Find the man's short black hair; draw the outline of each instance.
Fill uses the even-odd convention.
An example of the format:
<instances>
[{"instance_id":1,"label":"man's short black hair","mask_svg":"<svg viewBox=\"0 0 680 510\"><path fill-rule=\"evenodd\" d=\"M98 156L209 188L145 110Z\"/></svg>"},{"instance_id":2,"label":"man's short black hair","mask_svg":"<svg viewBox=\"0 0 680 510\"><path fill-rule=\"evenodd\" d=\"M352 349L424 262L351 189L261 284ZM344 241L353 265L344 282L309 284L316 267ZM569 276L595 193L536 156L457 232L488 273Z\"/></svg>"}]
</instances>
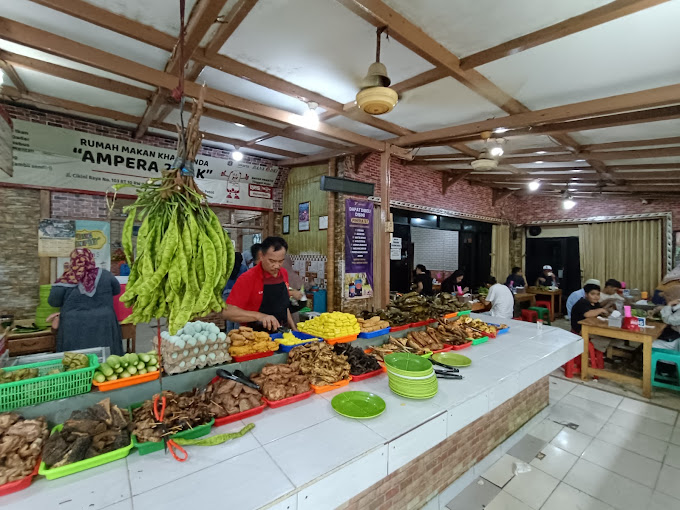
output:
<instances>
[{"instance_id":1,"label":"man's short black hair","mask_svg":"<svg viewBox=\"0 0 680 510\"><path fill-rule=\"evenodd\" d=\"M489 276L486 280L486 283L490 285L493 285L497 283L497 279L493 276Z\"/></svg>"},{"instance_id":2,"label":"man's short black hair","mask_svg":"<svg viewBox=\"0 0 680 510\"><path fill-rule=\"evenodd\" d=\"M601 289L599 285L593 284L588 284L583 287L585 293L587 294L594 290L600 291Z\"/></svg>"},{"instance_id":3,"label":"man's short black hair","mask_svg":"<svg viewBox=\"0 0 680 510\"><path fill-rule=\"evenodd\" d=\"M262 244L258 243L256 243L251 246L250 251L254 262L255 261L256 262L258 258L258 254L262 251Z\"/></svg>"},{"instance_id":4,"label":"man's short black hair","mask_svg":"<svg viewBox=\"0 0 680 510\"><path fill-rule=\"evenodd\" d=\"M263 241L261 245L261 250L263 254L267 252L271 248L273 248L273 251L276 252L280 251L281 249L288 250L288 244L284 239L280 237L270 236Z\"/></svg>"},{"instance_id":5,"label":"man's short black hair","mask_svg":"<svg viewBox=\"0 0 680 510\"><path fill-rule=\"evenodd\" d=\"M512 274L516 274L520 272L521 271L521 267L518 267L516 266L512 268Z\"/></svg>"},{"instance_id":6,"label":"man's short black hair","mask_svg":"<svg viewBox=\"0 0 680 510\"><path fill-rule=\"evenodd\" d=\"M614 279L610 279L605 282L605 287L613 287L619 289L623 288L622 287L621 283L618 281Z\"/></svg>"}]
</instances>

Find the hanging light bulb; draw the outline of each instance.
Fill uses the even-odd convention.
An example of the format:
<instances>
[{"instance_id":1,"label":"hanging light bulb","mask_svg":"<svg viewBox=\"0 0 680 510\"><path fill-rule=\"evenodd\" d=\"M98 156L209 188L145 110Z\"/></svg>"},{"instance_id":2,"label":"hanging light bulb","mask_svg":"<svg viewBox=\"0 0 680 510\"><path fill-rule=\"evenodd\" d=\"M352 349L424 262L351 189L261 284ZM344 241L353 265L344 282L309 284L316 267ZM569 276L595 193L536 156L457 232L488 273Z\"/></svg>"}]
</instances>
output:
<instances>
[{"instance_id":1,"label":"hanging light bulb","mask_svg":"<svg viewBox=\"0 0 680 510\"><path fill-rule=\"evenodd\" d=\"M574 208L576 206L576 202L571 198L567 198L563 201L562 206L565 210L569 210Z\"/></svg>"},{"instance_id":2,"label":"hanging light bulb","mask_svg":"<svg viewBox=\"0 0 680 510\"><path fill-rule=\"evenodd\" d=\"M529 190L534 191L538 190L541 184L539 180L533 180L535 181L531 181L528 185Z\"/></svg>"},{"instance_id":3,"label":"hanging light bulb","mask_svg":"<svg viewBox=\"0 0 680 510\"><path fill-rule=\"evenodd\" d=\"M503 155L504 151L502 147L498 146L495 146L491 148L489 152L491 156L495 157L499 157Z\"/></svg>"},{"instance_id":4,"label":"hanging light bulb","mask_svg":"<svg viewBox=\"0 0 680 510\"><path fill-rule=\"evenodd\" d=\"M242 161L244 157L244 155L240 150L239 146L234 146L234 150L231 154L231 158L235 161Z\"/></svg>"},{"instance_id":5,"label":"hanging light bulb","mask_svg":"<svg viewBox=\"0 0 680 510\"><path fill-rule=\"evenodd\" d=\"M306 127L310 129L316 129L319 124L319 117L316 109L319 105L315 102L308 102L307 104L309 109L304 112L303 116L304 122Z\"/></svg>"}]
</instances>

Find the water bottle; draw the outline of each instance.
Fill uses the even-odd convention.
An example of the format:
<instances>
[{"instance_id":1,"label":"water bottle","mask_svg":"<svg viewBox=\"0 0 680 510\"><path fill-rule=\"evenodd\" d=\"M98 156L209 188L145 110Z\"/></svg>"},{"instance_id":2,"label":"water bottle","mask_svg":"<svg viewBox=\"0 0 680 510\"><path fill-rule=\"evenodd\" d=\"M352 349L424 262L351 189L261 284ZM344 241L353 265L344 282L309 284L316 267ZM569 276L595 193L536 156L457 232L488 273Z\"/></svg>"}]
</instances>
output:
<instances>
[{"instance_id":1,"label":"water bottle","mask_svg":"<svg viewBox=\"0 0 680 510\"><path fill-rule=\"evenodd\" d=\"M542 334L543 332L543 321L542 319L538 319L536 323L537 325L537 332L538 334Z\"/></svg>"}]
</instances>

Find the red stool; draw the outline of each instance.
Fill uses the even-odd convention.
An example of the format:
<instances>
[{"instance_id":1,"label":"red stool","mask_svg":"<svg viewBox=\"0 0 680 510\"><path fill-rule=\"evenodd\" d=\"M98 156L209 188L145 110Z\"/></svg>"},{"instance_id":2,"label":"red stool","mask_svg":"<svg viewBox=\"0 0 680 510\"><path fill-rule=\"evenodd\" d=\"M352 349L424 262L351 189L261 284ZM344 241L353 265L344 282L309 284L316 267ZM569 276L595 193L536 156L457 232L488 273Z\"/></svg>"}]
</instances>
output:
<instances>
[{"instance_id":1,"label":"red stool","mask_svg":"<svg viewBox=\"0 0 680 510\"><path fill-rule=\"evenodd\" d=\"M525 309L523 309L521 313L521 320L523 321L536 323L538 320L538 314L536 311Z\"/></svg>"},{"instance_id":2,"label":"red stool","mask_svg":"<svg viewBox=\"0 0 680 510\"><path fill-rule=\"evenodd\" d=\"M550 301L536 301L535 305L534 306L538 307L547 308L551 313L551 305Z\"/></svg>"},{"instance_id":3,"label":"red stool","mask_svg":"<svg viewBox=\"0 0 680 510\"><path fill-rule=\"evenodd\" d=\"M589 361L591 368L604 369L604 358L603 353L595 349L591 341L589 344ZM581 357L580 355L565 363L563 366L565 373L565 377L572 378L573 376L581 373Z\"/></svg>"}]
</instances>

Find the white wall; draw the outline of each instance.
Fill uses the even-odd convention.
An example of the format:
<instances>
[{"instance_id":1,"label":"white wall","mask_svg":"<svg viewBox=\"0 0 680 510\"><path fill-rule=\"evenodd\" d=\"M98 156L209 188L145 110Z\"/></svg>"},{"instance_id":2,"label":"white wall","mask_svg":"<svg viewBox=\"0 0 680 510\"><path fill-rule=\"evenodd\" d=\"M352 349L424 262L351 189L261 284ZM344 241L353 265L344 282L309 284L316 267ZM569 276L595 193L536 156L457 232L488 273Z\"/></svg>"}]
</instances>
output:
<instances>
[{"instance_id":1,"label":"white wall","mask_svg":"<svg viewBox=\"0 0 680 510\"><path fill-rule=\"evenodd\" d=\"M414 244L414 265L421 264L425 265L427 269L448 270L452 271L458 268L459 239L457 231L439 230L411 226L411 240Z\"/></svg>"}]
</instances>

